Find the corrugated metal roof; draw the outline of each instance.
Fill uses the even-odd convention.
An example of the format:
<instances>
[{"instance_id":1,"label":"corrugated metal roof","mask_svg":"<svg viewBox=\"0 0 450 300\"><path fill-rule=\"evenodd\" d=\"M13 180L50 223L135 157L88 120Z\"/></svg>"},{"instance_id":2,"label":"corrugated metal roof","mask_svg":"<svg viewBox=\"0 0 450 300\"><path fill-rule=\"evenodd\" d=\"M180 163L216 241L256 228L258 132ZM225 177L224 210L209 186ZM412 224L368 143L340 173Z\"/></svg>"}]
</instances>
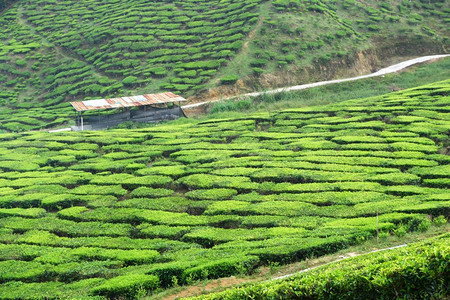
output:
<instances>
[{"instance_id":1,"label":"corrugated metal roof","mask_svg":"<svg viewBox=\"0 0 450 300\"><path fill-rule=\"evenodd\" d=\"M178 102L183 102L187 100L175 94L170 92L165 93L153 94L148 94L135 96L116 98L106 99L90 100L74 102L70 102L76 111L83 111L105 109L128 107L148 105L169 103Z\"/></svg>"}]
</instances>

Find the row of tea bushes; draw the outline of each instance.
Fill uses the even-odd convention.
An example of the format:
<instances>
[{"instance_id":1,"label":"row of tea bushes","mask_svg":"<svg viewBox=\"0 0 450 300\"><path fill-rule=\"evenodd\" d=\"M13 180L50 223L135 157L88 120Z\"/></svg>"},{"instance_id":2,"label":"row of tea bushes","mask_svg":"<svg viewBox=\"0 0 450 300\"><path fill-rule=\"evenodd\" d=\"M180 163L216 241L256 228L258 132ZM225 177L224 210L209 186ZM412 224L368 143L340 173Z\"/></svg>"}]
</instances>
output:
<instances>
[{"instance_id":1,"label":"row of tea bushes","mask_svg":"<svg viewBox=\"0 0 450 300\"><path fill-rule=\"evenodd\" d=\"M447 170L448 160L441 150L448 142L448 100L446 96L449 80L430 85L374 98L344 102L339 104L282 111L271 116L253 115L235 119L213 119L170 124L131 130L118 129L109 131L56 133L36 132L0 134L0 267L5 271L0 276L0 292L11 298L50 297L140 297L151 291L205 279L250 273L259 266L292 262L337 251L377 236L381 238L392 234L400 237L409 231L426 231L430 226L444 223L450 212L449 195L443 182L449 178ZM439 180L440 184L433 184L428 180Z\"/></svg>"},{"instance_id":2,"label":"row of tea bushes","mask_svg":"<svg viewBox=\"0 0 450 300\"><path fill-rule=\"evenodd\" d=\"M413 244L403 248L364 255L319 267L302 274L295 275L289 278L266 283L252 284L228 290L224 292L214 293L191 299L236 299L245 298L260 299L275 298L279 299L306 298L351 298L358 299L365 297L369 299L376 298L396 298L401 297L418 299L425 298L445 298L448 294L447 284L448 278L448 258L450 254L450 249L448 245L450 241L449 234Z\"/></svg>"}]
</instances>

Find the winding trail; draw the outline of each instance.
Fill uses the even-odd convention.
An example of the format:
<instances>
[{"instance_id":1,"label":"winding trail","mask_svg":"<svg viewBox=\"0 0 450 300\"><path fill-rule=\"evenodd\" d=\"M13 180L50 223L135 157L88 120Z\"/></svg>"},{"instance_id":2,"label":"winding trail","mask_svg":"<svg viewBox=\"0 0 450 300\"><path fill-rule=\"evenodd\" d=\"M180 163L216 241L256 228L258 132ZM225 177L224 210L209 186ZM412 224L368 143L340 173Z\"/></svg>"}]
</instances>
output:
<instances>
[{"instance_id":1,"label":"winding trail","mask_svg":"<svg viewBox=\"0 0 450 300\"><path fill-rule=\"evenodd\" d=\"M211 103L232 99L247 97L255 97L260 96L266 94L274 94L284 92L294 91L307 89L320 86L353 81L375 77L383 76L384 75L397 72L407 68L416 64L438 59L444 58L450 56L450 54L444 54L438 55L424 56L402 62L382 69L376 72L371 74L348 78L325 81L318 82L287 87L280 88L261 92L254 92L231 97L224 98L220 100L208 101L182 106L183 109L190 109L198 107L206 104Z\"/></svg>"},{"instance_id":2,"label":"winding trail","mask_svg":"<svg viewBox=\"0 0 450 300\"><path fill-rule=\"evenodd\" d=\"M406 244L402 244L400 245L386 248L382 249L375 250L368 252L363 253L354 255L344 256L342 258L323 264L313 267L305 269L289 274L273 278L267 281L269 281L280 280L294 276L300 274L313 270L320 267L339 262L351 258L378 252L384 251L391 250L404 247L408 245Z\"/></svg>"}]
</instances>

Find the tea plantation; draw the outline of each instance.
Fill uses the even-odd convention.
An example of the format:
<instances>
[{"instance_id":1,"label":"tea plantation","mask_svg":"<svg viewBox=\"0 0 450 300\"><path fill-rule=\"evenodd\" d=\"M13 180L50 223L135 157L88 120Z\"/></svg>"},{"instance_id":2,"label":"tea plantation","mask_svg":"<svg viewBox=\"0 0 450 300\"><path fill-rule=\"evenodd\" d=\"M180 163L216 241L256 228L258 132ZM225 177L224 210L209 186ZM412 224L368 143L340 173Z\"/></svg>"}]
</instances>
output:
<instances>
[{"instance_id":1,"label":"tea plantation","mask_svg":"<svg viewBox=\"0 0 450 300\"><path fill-rule=\"evenodd\" d=\"M426 231L434 220L450 216L450 174L448 153L450 122L449 80L387 95L329 105L286 110L270 115L255 114L244 118L226 119L192 120L140 129L51 134L43 132L3 133L0 138L0 295L4 298L71 298L136 297L175 285L188 284L203 279L250 273L259 266L275 263L284 264L337 251L372 238L379 232L379 236L394 234L400 237L409 231Z\"/></svg>"},{"instance_id":2,"label":"tea plantation","mask_svg":"<svg viewBox=\"0 0 450 300\"><path fill-rule=\"evenodd\" d=\"M0 6L0 131L14 132L45 128L67 123L73 115L67 101L168 91L180 93L184 96L191 96L221 85L233 84L239 79L256 79L263 74L301 74L306 67L324 65L334 60L341 61L337 67L347 69L346 60L353 61L357 51L387 47L392 55L419 55L424 49L434 52L443 51L448 44L449 1L393 1L255 0L202 1L198 0L168 1L67 0L3 1ZM399 53L393 45L401 42Z\"/></svg>"},{"instance_id":3,"label":"tea plantation","mask_svg":"<svg viewBox=\"0 0 450 300\"><path fill-rule=\"evenodd\" d=\"M301 275L285 280L262 284L251 285L221 293L198 297L205 300L216 299L396 299L400 298L413 299L444 299L448 294L449 263L450 249L450 234L442 236L411 245L404 249L400 249L366 255L319 268L305 275Z\"/></svg>"}]
</instances>

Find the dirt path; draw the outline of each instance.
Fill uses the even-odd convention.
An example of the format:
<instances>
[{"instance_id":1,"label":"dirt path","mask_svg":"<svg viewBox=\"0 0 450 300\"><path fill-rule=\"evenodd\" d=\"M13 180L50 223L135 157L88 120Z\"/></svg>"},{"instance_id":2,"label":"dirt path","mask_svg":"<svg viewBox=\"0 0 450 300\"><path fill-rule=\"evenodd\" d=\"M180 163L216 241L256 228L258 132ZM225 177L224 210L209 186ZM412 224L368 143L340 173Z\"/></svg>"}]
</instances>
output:
<instances>
[{"instance_id":1,"label":"dirt path","mask_svg":"<svg viewBox=\"0 0 450 300\"><path fill-rule=\"evenodd\" d=\"M182 106L183 109L192 109L210 103L226 100L239 98L252 97L256 97L265 94L273 94L290 91L294 91L307 89L320 86L332 84L359 80L369 78L382 76L388 74L397 72L407 68L411 66L425 62L439 59L450 56L450 54L444 54L442 55L436 55L426 56L420 57L402 62L382 69L374 73L369 74L350 78L341 79L325 81L294 86L281 88L276 89L262 92L254 92L226 98L219 100L208 101Z\"/></svg>"},{"instance_id":2,"label":"dirt path","mask_svg":"<svg viewBox=\"0 0 450 300\"><path fill-rule=\"evenodd\" d=\"M245 41L242 49L242 53L244 53L244 56L248 51L249 47L249 43L255 36L257 32L261 27L263 23L264 19L263 15L262 17L259 18L256 26L255 27L249 34L246 41Z\"/></svg>"},{"instance_id":3,"label":"dirt path","mask_svg":"<svg viewBox=\"0 0 450 300\"><path fill-rule=\"evenodd\" d=\"M391 250L404 247L408 245L407 244L403 244L401 245L395 246L382 249L373 250L369 252L359 254L355 253L348 253L347 255L343 256L339 259L323 264L313 267L302 270L294 273L288 274L270 279L269 281L279 280L287 278L303 273L313 270L320 267L338 262L344 260L351 258L378 252L384 251Z\"/></svg>"}]
</instances>

